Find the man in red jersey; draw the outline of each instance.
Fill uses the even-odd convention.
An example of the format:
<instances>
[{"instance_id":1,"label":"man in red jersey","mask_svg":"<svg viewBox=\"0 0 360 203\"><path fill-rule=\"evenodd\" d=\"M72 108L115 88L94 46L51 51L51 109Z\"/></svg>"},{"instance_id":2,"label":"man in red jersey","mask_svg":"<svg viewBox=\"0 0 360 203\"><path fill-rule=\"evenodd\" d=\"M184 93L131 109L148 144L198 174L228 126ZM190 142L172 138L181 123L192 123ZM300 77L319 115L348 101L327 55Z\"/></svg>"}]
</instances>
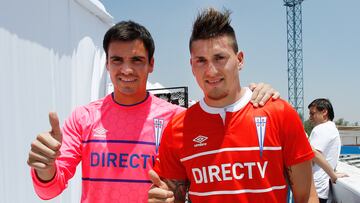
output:
<instances>
[{"instance_id":1,"label":"man in red jersey","mask_svg":"<svg viewBox=\"0 0 360 203\"><path fill-rule=\"evenodd\" d=\"M308 202L311 190L313 191L311 164L311 160L314 156L297 112L286 102L282 100L268 101L263 108L254 108L250 102L252 94L249 89L240 85L239 71L243 68L244 58L243 52L239 51L234 31L230 24L230 11L220 12L211 8L200 13L194 23L189 45L191 57L192 72L204 94L204 99L173 118L168 124L163 134L158 158L154 168L161 178L152 170L149 174L154 185L148 192L148 202L182 202L189 201L193 203L206 202L287 202L287 185L289 184L296 202ZM187 191L190 197L186 198Z\"/></svg>"}]
</instances>

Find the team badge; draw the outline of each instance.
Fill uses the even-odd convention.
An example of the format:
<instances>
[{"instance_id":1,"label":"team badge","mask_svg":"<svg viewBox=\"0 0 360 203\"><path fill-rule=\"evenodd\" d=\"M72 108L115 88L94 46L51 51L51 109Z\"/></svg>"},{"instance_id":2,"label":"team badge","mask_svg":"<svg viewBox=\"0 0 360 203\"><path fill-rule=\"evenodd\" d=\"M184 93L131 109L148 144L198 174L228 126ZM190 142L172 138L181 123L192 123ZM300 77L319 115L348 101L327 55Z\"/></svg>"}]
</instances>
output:
<instances>
[{"instance_id":1,"label":"team badge","mask_svg":"<svg viewBox=\"0 0 360 203\"><path fill-rule=\"evenodd\" d=\"M158 153L158 149L160 144L161 137L164 124L164 120L163 119L155 118L154 119L154 131L155 139L156 149L156 153Z\"/></svg>"},{"instance_id":2,"label":"team badge","mask_svg":"<svg viewBox=\"0 0 360 203\"><path fill-rule=\"evenodd\" d=\"M262 157L263 150L264 138L265 140L266 123L267 117L255 117L255 121L257 133L259 145L260 151L260 157Z\"/></svg>"}]
</instances>

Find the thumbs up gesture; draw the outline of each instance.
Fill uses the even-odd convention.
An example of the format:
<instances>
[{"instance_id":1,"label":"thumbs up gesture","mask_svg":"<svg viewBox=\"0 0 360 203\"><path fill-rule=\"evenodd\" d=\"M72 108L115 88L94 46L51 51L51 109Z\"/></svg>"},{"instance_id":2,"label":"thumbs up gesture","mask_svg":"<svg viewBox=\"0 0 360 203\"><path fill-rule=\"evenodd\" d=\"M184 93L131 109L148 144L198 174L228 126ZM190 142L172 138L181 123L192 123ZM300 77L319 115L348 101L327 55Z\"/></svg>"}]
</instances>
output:
<instances>
[{"instance_id":1,"label":"thumbs up gesture","mask_svg":"<svg viewBox=\"0 0 360 203\"><path fill-rule=\"evenodd\" d=\"M173 203L175 200L174 193L171 191L170 190L169 186L163 181L162 181L158 175L154 170L150 170L149 173L149 177L153 184L149 191L148 192L148 203L159 202Z\"/></svg>"},{"instance_id":2,"label":"thumbs up gesture","mask_svg":"<svg viewBox=\"0 0 360 203\"><path fill-rule=\"evenodd\" d=\"M55 162L56 158L60 155L60 149L62 142L62 135L58 117L55 112L49 112L49 120L51 127L51 131L39 134L36 138L31 144L31 148L29 154L28 160L27 162L30 167L34 168L39 178L44 181L50 181L54 176L56 171Z\"/></svg>"}]
</instances>

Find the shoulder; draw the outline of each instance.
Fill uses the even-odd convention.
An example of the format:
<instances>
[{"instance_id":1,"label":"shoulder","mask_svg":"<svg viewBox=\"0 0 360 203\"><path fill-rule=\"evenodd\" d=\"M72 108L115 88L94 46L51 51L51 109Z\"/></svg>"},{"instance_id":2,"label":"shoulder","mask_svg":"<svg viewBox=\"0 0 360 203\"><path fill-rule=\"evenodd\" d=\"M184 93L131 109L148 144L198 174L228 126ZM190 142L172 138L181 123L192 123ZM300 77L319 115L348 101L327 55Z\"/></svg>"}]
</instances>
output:
<instances>
[{"instance_id":1,"label":"shoulder","mask_svg":"<svg viewBox=\"0 0 360 203\"><path fill-rule=\"evenodd\" d=\"M111 95L110 94L100 99L93 101L86 105L81 106L86 109L96 109L101 108L102 105L108 103L112 101Z\"/></svg>"},{"instance_id":2,"label":"shoulder","mask_svg":"<svg viewBox=\"0 0 360 203\"><path fill-rule=\"evenodd\" d=\"M111 95L108 95L102 98L91 102L85 105L77 106L72 112L71 116L73 119L80 120L87 119L87 118L100 112L104 105L104 104L109 103L110 100L111 102Z\"/></svg>"},{"instance_id":3,"label":"shoulder","mask_svg":"<svg viewBox=\"0 0 360 203\"><path fill-rule=\"evenodd\" d=\"M260 107L254 107L251 105L250 105L254 110L255 112L259 112L263 111L269 114L277 114L283 116L287 116L288 114L292 114L296 111L295 110L289 103L282 99L278 99L274 100L270 99L264 106Z\"/></svg>"},{"instance_id":4,"label":"shoulder","mask_svg":"<svg viewBox=\"0 0 360 203\"><path fill-rule=\"evenodd\" d=\"M327 121L327 122L320 124L314 127L313 131L320 134L320 133L324 134L328 134L329 136L327 137L333 137L339 135L338 129L336 127L335 123L331 121Z\"/></svg>"},{"instance_id":5,"label":"shoulder","mask_svg":"<svg viewBox=\"0 0 360 203\"><path fill-rule=\"evenodd\" d=\"M200 106L199 102L193 105L189 108L184 111L183 111L176 115L174 117L172 120L172 124L174 128L182 128L186 123L186 126L190 126L197 125L203 121L204 121L204 115L206 115Z\"/></svg>"},{"instance_id":6,"label":"shoulder","mask_svg":"<svg viewBox=\"0 0 360 203\"><path fill-rule=\"evenodd\" d=\"M189 119L193 121L196 120L198 123L199 109L201 110L200 105L197 103L186 109L184 108L178 109L177 114L175 114L172 118L170 122L170 125L174 128L181 126L183 126L183 124L186 120L190 120Z\"/></svg>"},{"instance_id":7,"label":"shoulder","mask_svg":"<svg viewBox=\"0 0 360 203\"><path fill-rule=\"evenodd\" d=\"M285 110L289 108L292 108L290 104L286 101L280 98L275 100L270 99L266 104L265 107L268 106L270 107L268 108L273 108L277 110Z\"/></svg>"}]
</instances>

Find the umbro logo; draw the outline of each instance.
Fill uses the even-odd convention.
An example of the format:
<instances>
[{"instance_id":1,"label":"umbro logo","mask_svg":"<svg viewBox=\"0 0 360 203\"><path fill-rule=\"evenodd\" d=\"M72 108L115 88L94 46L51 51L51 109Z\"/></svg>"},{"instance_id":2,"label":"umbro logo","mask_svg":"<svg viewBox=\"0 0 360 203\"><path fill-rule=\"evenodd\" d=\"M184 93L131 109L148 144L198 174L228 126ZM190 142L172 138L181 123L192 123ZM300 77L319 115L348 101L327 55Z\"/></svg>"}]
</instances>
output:
<instances>
[{"instance_id":1,"label":"umbro logo","mask_svg":"<svg viewBox=\"0 0 360 203\"><path fill-rule=\"evenodd\" d=\"M205 141L209 138L208 137L201 135L198 136L192 140L197 144L194 144L194 147L198 147L205 146L207 145L207 143L203 141Z\"/></svg>"},{"instance_id":2,"label":"umbro logo","mask_svg":"<svg viewBox=\"0 0 360 203\"><path fill-rule=\"evenodd\" d=\"M107 130L101 127L97 128L93 130L94 134L94 137L97 137L106 138L106 134Z\"/></svg>"}]
</instances>

